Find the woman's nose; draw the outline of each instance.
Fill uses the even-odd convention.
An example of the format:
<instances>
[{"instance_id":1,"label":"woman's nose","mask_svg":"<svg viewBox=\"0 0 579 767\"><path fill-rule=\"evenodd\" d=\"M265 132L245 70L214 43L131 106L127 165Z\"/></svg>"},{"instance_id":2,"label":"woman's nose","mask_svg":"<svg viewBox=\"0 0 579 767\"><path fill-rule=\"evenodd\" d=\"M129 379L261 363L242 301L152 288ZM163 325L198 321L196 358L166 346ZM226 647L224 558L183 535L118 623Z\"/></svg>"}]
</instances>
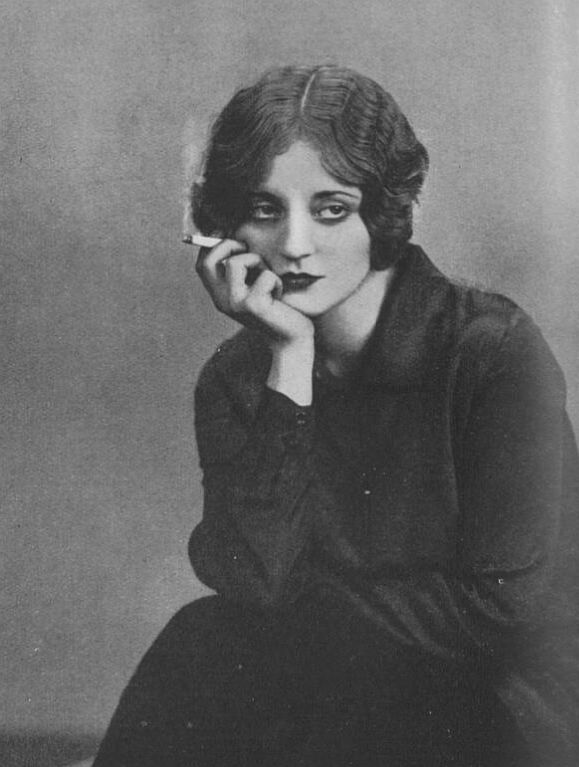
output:
<instances>
[{"instance_id":1,"label":"woman's nose","mask_svg":"<svg viewBox=\"0 0 579 767\"><path fill-rule=\"evenodd\" d=\"M313 252L314 248L312 236L311 223L308 216L301 213L296 213L288 216L285 221L281 238L280 247L280 252L285 258L295 260L303 258L309 255Z\"/></svg>"}]
</instances>

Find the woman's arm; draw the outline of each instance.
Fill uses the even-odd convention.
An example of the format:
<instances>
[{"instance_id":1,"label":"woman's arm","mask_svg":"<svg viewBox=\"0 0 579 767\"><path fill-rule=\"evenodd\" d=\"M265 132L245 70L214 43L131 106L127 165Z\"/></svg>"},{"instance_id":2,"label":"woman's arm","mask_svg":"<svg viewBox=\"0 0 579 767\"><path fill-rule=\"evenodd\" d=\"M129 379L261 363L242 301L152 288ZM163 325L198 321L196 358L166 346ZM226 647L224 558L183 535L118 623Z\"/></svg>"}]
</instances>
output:
<instances>
[{"instance_id":1,"label":"woman's arm","mask_svg":"<svg viewBox=\"0 0 579 767\"><path fill-rule=\"evenodd\" d=\"M267 266L259 255L246 252L244 244L226 239L211 249L201 249L197 263L197 271L217 309L259 333L267 340L271 353L270 367L257 412L250 415L244 403L237 401L213 361L203 371L196 392L196 431L201 464L204 475L204 518L191 537L190 557L198 577L215 590L234 599L262 606L279 604L290 589L290 576L295 562L305 548L307 523L300 502L310 479L309 456L313 443L312 379L314 356L314 334L312 320L280 301L281 281ZM241 357L234 363L233 378L248 372L234 366L252 364L250 359Z\"/></svg>"},{"instance_id":2,"label":"woman's arm","mask_svg":"<svg viewBox=\"0 0 579 767\"><path fill-rule=\"evenodd\" d=\"M459 485L461 520L454 567L418 571L407 576L392 575L363 584L345 583L343 578L330 576L332 590L364 619L374 624L382 635L385 652L407 651L442 661L442 674L449 663L473 674L474 684L490 685L514 718L540 764L576 764L579 751L577 728L577 694L579 679L579 465L576 446L565 410L565 390L562 374L536 327L524 315L508 331L489 371L477 388L456 462Z\"/></svg>"},{"instance_id":3,"label":"woman's arm","mask_svg":"<svg viewBox=\"0 0 579 767\"><path fill-rule=\"evenodd\" d=\"M405 574L372 574L366 579L349 578L342 572L320 571L320 577L383 630L395 645L411 646L437 656L458 661L487 657L500 663L554 621L565 619L564 596L554 570L567 542L559 537L562 512L562 468L565 455L572 450L565 413L565 393L562 375L539 331L522 315L507 332L484 379L478 383L455 461L459 496L460 520L454 565Z\"/></svg>"},{"instance_id":4,"label":"woman's arm","mask_svg":"<svg viewBox=\"0 0 579 767\"><path fill-rule=\"evenodd\" d=\"M209 362L201 375L196 392L196 431L204 484L204 503L203 520L193 532L190 542L190 556L195 572L204 583L227 597L257 606L268 607L283 604L296 587L294 576L296 561L304 554L308 538L308 518L301 502L311 478L310 456L313 446L314 416L312 407L299 405L283 393L262 385L258 393L259 405L254 413L234 395L214 360ZM275 372L281 387L287 379ZM232 374L245 375L248 371L236 370ZM293 368L294 379L299 381Z\"/></svg>"}]
</instances>

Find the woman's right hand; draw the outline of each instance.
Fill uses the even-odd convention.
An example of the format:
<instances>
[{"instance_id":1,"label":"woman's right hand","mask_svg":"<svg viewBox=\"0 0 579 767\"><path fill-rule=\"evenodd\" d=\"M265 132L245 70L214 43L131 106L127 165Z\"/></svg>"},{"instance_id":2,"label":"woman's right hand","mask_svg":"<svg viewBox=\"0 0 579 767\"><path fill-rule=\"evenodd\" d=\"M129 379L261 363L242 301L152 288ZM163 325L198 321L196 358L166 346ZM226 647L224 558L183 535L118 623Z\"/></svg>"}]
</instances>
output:
<instances>
[{"instance_id":1,"label":"woman's right hand","mask_svg":"<svg viewBox=\"0 0 579 767\"><path fill-rule=\"evenodd\" d=\"M196 270L217 309L244 325L265 332L273 346L296 346L313 344L314 329L311 320L303 314L280 300L283 288L280 278L271 271L261 256L247 251L243 243L227 238L211 249L201 248L197 259ZM251 281L255 271L258 275Z\"/></svg>"}]
</instances>

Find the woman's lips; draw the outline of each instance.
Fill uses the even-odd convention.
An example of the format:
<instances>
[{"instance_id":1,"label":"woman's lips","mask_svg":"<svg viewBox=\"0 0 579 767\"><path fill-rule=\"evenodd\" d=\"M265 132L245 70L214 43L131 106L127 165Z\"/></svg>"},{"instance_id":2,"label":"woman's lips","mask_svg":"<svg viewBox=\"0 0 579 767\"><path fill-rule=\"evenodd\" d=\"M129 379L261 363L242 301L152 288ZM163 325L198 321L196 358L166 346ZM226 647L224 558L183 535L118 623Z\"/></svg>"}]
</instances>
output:
<instances>
[{"instance_id":1,"label":"woman's lips","mask_svg":"<svg viewBox=\"0 0 579 767\"><path fill-rule=\"evenodd\" d=\"M303 291L305 290L320 279L323 277L308 274L306 273L286 273L280 276L283 286L283 293Z\"/></svg>"}]
</instances>

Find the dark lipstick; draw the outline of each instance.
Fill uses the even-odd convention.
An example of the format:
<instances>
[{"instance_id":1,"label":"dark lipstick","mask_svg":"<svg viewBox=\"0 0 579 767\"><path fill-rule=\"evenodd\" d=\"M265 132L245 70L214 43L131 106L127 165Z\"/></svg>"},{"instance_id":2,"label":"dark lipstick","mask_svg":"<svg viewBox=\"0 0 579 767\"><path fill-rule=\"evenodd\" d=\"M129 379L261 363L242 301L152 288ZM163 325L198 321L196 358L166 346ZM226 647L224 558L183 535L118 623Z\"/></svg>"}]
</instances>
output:
<instances>
[{"instance_id":1,"label":"dark lipstick","mask_svg":"<svg viewBox=\"0 0 579 767\"><path fill-rule=\"evenodd\" d=\"M305 273L286 273L281 276L284 293L293 292L297 292L305 290L320 279L323 277L319 276L316 276Z\"/></svg>"}]
</instances>

